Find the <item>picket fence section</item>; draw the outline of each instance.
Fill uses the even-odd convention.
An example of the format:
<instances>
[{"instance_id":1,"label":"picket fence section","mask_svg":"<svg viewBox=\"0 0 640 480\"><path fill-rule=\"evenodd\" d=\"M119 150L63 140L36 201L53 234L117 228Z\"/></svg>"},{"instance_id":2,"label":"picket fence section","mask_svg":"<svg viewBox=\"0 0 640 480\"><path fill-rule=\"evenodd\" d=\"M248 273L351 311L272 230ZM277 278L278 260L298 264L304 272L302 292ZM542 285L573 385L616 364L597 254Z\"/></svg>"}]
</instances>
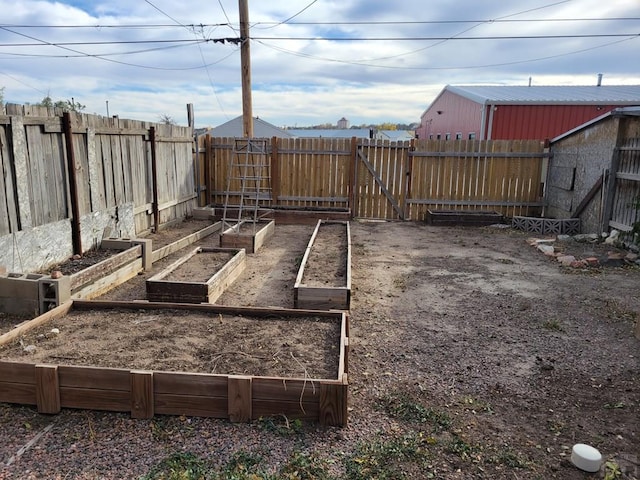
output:
<instances>
[{"instance_id":1,"label":"picket fence section","mask_svg":"<svg viewBox=\"0 0 640 480\"><path fill-rule=\"evenodd\" d=\"M265 206L291 208L341 209L350 211L355 218L423 220L428 210L493 210L508 216L539 214L542 206L542 184L547 153L542 142L534 141L417 140L409 142L395 142L362 139L302 138L285 139L275 138L269 140L268 158L271 174L271 191L263 200ZM206 136L199 138L198 148L201 174L204 182L199 191L201 204L222 205L228 197L229 204L237 204L240 197L240 183L236 180L228 181L228 170L233 154L234 138L214 138Z\"/></svg>"}]
</instances>

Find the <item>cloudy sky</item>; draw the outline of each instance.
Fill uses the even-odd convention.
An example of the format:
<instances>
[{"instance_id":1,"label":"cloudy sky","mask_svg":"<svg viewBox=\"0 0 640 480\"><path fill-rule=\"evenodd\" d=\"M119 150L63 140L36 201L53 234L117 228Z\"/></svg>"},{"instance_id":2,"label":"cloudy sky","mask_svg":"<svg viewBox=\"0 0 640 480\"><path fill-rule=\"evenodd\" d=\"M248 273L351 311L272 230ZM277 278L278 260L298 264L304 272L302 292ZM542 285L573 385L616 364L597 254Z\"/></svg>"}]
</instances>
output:
<instances>
[{"instance_id":1,"label":"cloudy sky","mask_svg":"<svg viewBox=\"0 0 640 480\"><path fill-rule=\"evenodd\" d=\"M520 0L514 3L501 0L277 0L248 0L254 115L280 126L304 126L335 122L344 115L353 124L391 122L418 123L420 115L445 85L497 84L514 85L595 85L598 73L604 73L603 84L640 84L640 0ZM0 87L4 87L5 103L37 103L48 95L54 100L73 99L87 106L85 112L151 121L168 114L180 124L186 124L186 103L194 103L196 126L215 126L242 114L240 61L238 0L0 0Z\"/></svg>"}]
</instances>

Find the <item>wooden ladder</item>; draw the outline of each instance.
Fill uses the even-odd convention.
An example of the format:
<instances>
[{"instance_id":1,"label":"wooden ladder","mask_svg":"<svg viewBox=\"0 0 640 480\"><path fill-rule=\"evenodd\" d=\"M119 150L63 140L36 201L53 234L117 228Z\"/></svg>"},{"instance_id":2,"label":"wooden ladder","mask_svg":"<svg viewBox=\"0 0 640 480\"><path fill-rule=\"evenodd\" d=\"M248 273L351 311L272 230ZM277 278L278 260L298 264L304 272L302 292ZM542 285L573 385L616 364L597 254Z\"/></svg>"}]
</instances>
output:
<instances>
[{"instance_id":1,"label":"wooden ladder","mask_svg":"<svg viewBox=\"0 0 640 480\"><path fill-rule=\"evenodd\" d=\"M225 232L232 228L234 233L239 233L241 224L250 223L253 227L253 232L255 235L260 220L271 213L270 209L262 207L261 204L271 202L271 184L270 165L268 159L268 139L258 139L236 138L228 170L224 209L223 208L222 231ZM240 197L237 205L230 205L230 197ZM234 212L233 208L237 206L237 212ZM233 192L232 188L239 188Z\"/></svg>"}]
</instances>

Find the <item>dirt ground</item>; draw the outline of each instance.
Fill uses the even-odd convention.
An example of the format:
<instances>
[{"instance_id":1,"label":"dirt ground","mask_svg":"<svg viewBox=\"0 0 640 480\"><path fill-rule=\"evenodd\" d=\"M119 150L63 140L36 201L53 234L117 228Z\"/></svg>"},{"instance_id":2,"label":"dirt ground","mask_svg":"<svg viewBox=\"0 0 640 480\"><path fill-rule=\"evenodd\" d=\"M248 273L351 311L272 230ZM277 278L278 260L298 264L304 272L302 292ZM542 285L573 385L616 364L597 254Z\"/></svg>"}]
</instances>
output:
<instances>
[{"instance_id":1,"label":"dirt ground","mask_svg":"<svg viewBox=\"0 0 640 480\"><path fill-rule=\"evenodd\" d=\"M352 222L352 292L349 383L349 425L341 429L306 426L299 429L266 427L264 422L245 425L200 418L136 421L123 414L65 411L53 418L37 414L32 408L0 405L0 474L0 478L135 478L147 474L173 452L189 452L219 470L237 453L260 454L264 471L276 472L297 453L309 454L335 478L550 479L640 479L640 341L633 336L640 312L640 268L622 263L584 268L564 267L527 244L528 235L508 229L436 227L416 223ZM292 307L297 265L314 227L276 225L276 235L256 254L248 256L246 271L216 303L228 305ZM599 449L604 459L601 471L591 475L576 469L569 460L572 445L585 442ZM144 299L144 279L177 259L170 258L105 296L111 299ZM562 245L564 252L578 258L607 255L609 246L570 242ZM203 240L202 245L215 246L217 237ZM27 449L23 447L39 434L38 440Z\"/></svg>"}]
</instances>

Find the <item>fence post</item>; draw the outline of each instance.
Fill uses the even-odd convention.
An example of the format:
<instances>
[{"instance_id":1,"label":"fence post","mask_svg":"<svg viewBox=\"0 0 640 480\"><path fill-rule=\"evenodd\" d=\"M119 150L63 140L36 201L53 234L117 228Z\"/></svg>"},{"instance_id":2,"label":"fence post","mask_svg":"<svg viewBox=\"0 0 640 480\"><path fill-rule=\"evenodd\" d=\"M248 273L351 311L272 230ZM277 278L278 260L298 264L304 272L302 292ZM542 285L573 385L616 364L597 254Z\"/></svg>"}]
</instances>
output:
<instances>
[{"instance_id":1,"label":"fence post","mask_svg":"<svg viewBox=\"0 0 640 480\"><path fill-rule=\"evenodd\" d=\"M65 140L69 178L69 188L72 216L71 221L73 250L75 254L82 255L82 245L80 221L80 211L78 195L78 183L74 150L73 145L73 138L70 112L64 112L62 120Z\"/></svg>"},{"instance_id":2,"label":"fence post","mask_svg":"<svg viewBox=\"0 0 640 480\"><path fill-rule=\"evenodd\" d=\"M152 178L152 192L153 198L152 202L154 227L154 230L157 234L159 227L159 210L157 167L156 144L156 134L155 127L151 125L149 132L151 154Z\"/></svg>"},{"instance_id":3,"label":"fence post","mask_svg":"<svg viewBox=\"0 0 640 480\"><path fill-rule=\"evenodd\" d=\"M603 232L607 232L609 228L609 224L613 211L613 206L616 187L616 179L619 163L620 151L619 146L616 146L613 152L612 159L608 175L606 193L603 214L603 221L601 231Z\"/></svg>"},{"instance_id":4,"label":"fence post","mask_svg":"<svg viewBox=\"0 0 640 480\"><path fill-rule=\"evenodd\" d=\"M350 218L353 219L356 215L357 206L356 203L357 195L356 197L355 191L357 187L357 164L358 160L357 149L357 138L352 136L351 141L351 158L349 172L349 190L348 205L350 212Z\"/></svg>"},{"instance_id":5,"label":"fence post","mask_svg":"<svg viewBox=\"0 0 640 480\"><path fill-rule=\"evenodd\" d=\"M407 154L405 191L403 202L403 209L405 220L411 220L410 215L410 204L407 200L411 198L412 180L412 173L413 153L415 150L415 139L411 139L409 147Z\"/></svg>"},{"instance_id":6,"label":"fence post","mask_svg":"<svg viewBox=\"0 0 640 480\"><path fill-rule=\"evenodd\" d=\"M205 206L211 205L212 201L212 181L211 174L213 158L212 157L212 137L208 132L205 138L204 174L205 176Z\"/></svg>"},{"instance_id":7,"label":"fence post","mask_svg":"<svg viewBox=\"0 0 640 480\"><path fill-rule=\"evenodd\" d=\"M280 166L278 148L278 138L273 135L271 143L271 185L272 203L272 207L278 205L278 201L281 187L280 182Z\"/></svg>"}]
</instances>

